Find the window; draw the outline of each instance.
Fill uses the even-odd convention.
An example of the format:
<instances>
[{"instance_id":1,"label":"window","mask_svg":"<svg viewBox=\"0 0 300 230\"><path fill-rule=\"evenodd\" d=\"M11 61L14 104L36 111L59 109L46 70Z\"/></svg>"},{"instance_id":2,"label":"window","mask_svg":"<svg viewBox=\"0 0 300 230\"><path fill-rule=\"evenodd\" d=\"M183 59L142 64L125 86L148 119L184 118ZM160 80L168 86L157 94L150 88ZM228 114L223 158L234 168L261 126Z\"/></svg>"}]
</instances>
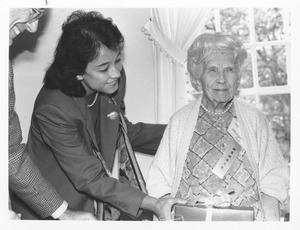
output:
<instances>
[{"instance_id":1,"label":"window","mask_svg":"<svg viewBox=\"0 0 300 230\"><path fill-rule=\"evenodd\" d=\"M243 75L239 90L239 97L256 106L264 112L268 116L285 159L290 163L290 71L290 11L282 8L220 8L212 10L206 22L202 32L220 31L237 35L242 39L248 52L248 57L243 68ZM192 89L188 93L193 94Z\"/></svg>"}]
</instances>

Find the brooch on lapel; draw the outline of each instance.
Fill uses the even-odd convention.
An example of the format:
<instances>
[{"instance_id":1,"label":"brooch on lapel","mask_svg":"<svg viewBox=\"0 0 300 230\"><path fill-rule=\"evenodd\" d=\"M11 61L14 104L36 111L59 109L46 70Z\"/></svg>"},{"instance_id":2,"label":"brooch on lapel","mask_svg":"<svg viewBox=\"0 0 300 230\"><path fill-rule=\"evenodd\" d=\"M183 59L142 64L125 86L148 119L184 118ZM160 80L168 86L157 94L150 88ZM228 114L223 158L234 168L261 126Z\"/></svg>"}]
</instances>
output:
<instances>
[{"instance_id":1,"label":"brooch on lapel","mask_svg":"<svg viewBox=\"0 0 300 230\"><path fill-rule=\"evenodd\" d=\"M110 113L106 116L112 120L116 120L118 117L119 116L117 112L115 112L115 111Z\"/></svg>"}]
</instances>

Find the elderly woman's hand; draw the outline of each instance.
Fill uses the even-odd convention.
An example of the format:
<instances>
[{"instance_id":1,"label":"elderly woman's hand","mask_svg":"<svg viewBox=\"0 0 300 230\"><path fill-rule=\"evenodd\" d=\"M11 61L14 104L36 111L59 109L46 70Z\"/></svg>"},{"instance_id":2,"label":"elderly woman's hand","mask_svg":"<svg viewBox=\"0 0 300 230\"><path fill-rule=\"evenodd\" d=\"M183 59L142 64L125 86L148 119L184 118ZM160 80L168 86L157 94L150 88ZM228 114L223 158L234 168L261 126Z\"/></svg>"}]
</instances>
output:
<instances>
[{"instance_id":1,"label":"elderly woman's hand","mask_svg":"<svg viewBox=\"0 0 300 230\"><path fill-rule=\"evenodd\" d=\"M270 196L263 193L261 194L262 200L263 208L265 216L265 221L280 221L280 208L279 201L275 198Z\"/></svg>"},{"instance_id":2,"label":"elderly woman's hand","mask_svg":"<svg viewBox=\"0 0 300 230\"><path fill-rule=\"evenodd\" d=\"M146 196L142 202L141 207L141 208L153 211L156 215L157 217L162 218L165 220L170 220L171 218L171 210L173 205L179 203L184 204L187 202L183 200L178 198L153 198L155 197Z\"/></svg>"}]
</instances>

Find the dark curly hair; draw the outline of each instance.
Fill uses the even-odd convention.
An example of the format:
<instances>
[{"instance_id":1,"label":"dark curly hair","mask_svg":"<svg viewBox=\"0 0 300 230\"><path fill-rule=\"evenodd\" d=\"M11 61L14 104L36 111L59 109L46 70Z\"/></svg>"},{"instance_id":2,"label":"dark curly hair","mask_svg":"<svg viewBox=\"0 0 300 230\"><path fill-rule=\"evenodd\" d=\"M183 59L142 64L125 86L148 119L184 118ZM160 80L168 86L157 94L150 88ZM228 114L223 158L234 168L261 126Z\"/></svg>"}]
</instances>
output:
<instances>
[{"instance_id":1,"label":"dark curly hair","mask_svg":"<svg viewBox=\"0 0 300 230\"><path fill-rule=\"evenodd\" d=\"M87 64L97 58L102 45L115 52L121 51L124 46L124 38L116 25L114 25L111 18L104 18L100 12L93 11L85 12L80 10L72 13L62 25L62 33L55 51L54 60L46 72L44 80L44 87L50 89L59 89L68 96L79 97L85 96L86 91L81 82L77 80L76 76L84 74Z\"/></svg>"}]
</instances>

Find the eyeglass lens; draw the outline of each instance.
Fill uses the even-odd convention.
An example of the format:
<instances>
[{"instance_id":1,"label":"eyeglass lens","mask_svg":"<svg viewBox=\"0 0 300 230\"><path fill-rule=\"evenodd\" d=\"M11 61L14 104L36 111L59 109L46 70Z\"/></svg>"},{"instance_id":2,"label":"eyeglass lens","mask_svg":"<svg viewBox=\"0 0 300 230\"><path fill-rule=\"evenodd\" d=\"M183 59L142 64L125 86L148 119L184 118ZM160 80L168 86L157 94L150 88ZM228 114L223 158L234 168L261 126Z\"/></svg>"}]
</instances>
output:
<instances>
[{"instance_id":1,"label":"eyeglass lens","mask_svg":"<svg viewBox=\"0 0 300 230\"><path fill-rule=\"evenodd\" d=\"M27 21L31 23L39 19L46 13L45 9L42 9L40 10L36 8L32 8L33 14L32 14L30 19Z\"/></svg>"}]
</instances>

